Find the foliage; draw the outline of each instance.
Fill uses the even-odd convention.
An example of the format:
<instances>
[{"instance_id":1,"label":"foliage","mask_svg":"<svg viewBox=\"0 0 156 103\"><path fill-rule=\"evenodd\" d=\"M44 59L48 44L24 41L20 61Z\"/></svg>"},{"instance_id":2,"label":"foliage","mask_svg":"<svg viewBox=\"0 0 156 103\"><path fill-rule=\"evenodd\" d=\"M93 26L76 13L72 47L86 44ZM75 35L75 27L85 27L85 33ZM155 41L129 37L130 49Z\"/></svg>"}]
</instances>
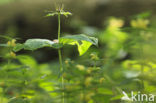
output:
<instances>
[{"instance_id":1,"label":"foliage","mask_svg":"<svg viewBox=\"0 0 156 103\"><path fill-rule=\"evenodd\" d=\"M7 43L0 43L1 50L1 57L4 61L0 63L0 103L61 103L63 98L65 103L132 103L129 98L128 101L123 98L123 93L130 93L130 91L152 94L156 94L156 87L155 89L156 81L155 77L156 69L156 64L153 58L155 53L154 49L155 45L155 39L154 34L155 32L152 27L149 27L149 21L146 15L140 14L144 16L138 16L129 22L129 27L124 27L125 21L114 17L109 19L108 22L107 27L99 31L94 34L95 37L91 37L87 35L82 34L78 35L69 35L61 36L57 40L41 39L29 39L22 43L18 43L17 44L18 40L5 38ZM35 50L47 48L53 48L59 51L63 48L63 58L66 54L66 45L76 45L80 56L73 59L67 58L62 60L62 67L57 61L53 61L45 63L40 63L33 57L27 54L28 51L24 54L19 52L26 50L31 50L36 53ZM64 13L60 7L54 14L50 14L49 16L58 15L63 15L60 12ZM75 53L73 48L67 51L70 54ZM63 70L59 69L61 66ZM92 47L91 45L96 45Z\"/></svg>"},{"instance_id":2,"label":"foliage","mask_svg":"<svg viewBox=\"0 0 156 103\"><path fill-rule=\"evenodd\" d=\"M77 45L78 47L78 49L80 56L84 54L92 44L97 46L98 44L98 39L94 38L95 37L90 37L83 34L79 35L70 35L63 37L60 39L60 43L65 44L63 45L67 44L72 45Z\"/></svg>"}]
</instances>

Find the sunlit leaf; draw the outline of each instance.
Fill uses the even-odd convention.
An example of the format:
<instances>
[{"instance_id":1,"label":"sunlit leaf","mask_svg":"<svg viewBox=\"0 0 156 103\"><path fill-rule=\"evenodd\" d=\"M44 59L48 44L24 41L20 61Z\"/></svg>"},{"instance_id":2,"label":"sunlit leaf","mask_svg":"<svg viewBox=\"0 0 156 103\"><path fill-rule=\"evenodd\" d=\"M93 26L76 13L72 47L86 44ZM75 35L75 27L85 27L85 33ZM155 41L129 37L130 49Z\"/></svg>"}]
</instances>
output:
<instances>
[{"instance_id":1,"label":"sunlit leaf","mask_svg":"<svg viewBox=\"0 0 156 103\"><path fill-rule=\"evenodd\" d=\"M103 88L98 88L98 93L108 95L113 95L113 93L111 89Z\"/></svg>"},{"instance_id":2,"label":"sunlit leaf","mask_svg":"<svg viewBox=\"0 0 156 103\"><path fill-rule=\"evenodd\" d=\"M45 16L53 16L58 15L58 12L52 12L50 13L49 13Z\"/></svg>"},{"instance_id":3,"label":"sunlit leaf","mask_svg":"<svg viewBox=\"0 0 156 103\"><path fill-rule=\"evenodd\" d=\"M17 56L17 58L20 62L21 64L26 65L30 67L34 67L38 64L37 63L34 58L30 57L32 56L24 55L21 55Z\"/></svg>"},{"instance_id":4,"label":"sunlit leaf","mask_svg":"<svg viewBox=\"0 0 156 103\"><path fill-rule=\"evenodd\" d=\"M96 38L87 36L83 34L79 34L81 35L71 35L65 36L60 39L60 43L64 44L73 45L77 45L78 47L79 54L80 56L84 54L89 48L92 44L97 46L98 44L98 39Z\"/></svg>"},{"instance_id":5,"label":"sunlit leaf","mask_svg":"<svg viewBox=\"0 0 156 103\"><path fill-rule=\"evenodd\" d=\"M63 11L61 11L59 12L51 12L46 15L47 16L54 16L59 14L60 13L60 14L66 16L64 17L69 17L67 16L72 15L72 13Z\"/></svg>"},{"instance_id":6,"label":"sunlit leaf","mask_svg":"<svg viewBox=\"0 0 156 103\"><path fill-rule=\"evenodd\" d=\"M73 14L69 12L65 12L64 11L60 12L62 16L63 14L66 18L67 17L71 15Z\"/></svg>"}]
</instances>

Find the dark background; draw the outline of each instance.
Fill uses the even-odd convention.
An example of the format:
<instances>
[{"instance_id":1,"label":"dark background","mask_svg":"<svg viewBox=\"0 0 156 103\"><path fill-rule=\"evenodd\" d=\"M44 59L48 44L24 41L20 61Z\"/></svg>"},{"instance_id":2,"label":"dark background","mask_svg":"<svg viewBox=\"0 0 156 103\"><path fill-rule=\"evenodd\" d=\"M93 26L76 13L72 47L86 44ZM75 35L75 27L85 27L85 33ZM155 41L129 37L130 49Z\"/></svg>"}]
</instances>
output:
<instances>
[{"instance_id":1,"label":"dark background","mask_svg":"<svg viewBox=\"0 0 156 103\"><path fill-rule=\"evenodd\" d=\"M60 2L64 4L64 9L65 11L69 11L73 13L73 15L68 18L62 17L61 29L63 33L72 34L86 33L84 32L87 30L91 31L90 32L98 30L103 29L107 22L106 21L109 17L113 17L112 16L121 18L125 20L126 21L128 21L135 15L142 12L149 11L151 12L152 16L149 18L153 20L153 21L150 25L154 24L154 21L156 10L156 1L154 0L65 0ZM55 3L58 3L58 1L50 0L1 0L0 3L0 34L3 35L9 36L15 38L21 38L17 41L20 42L24 42L26 39L31 38L45 38L50 39L52 40L57 38L57 17L45 17L45 16L47 12L45 11L55 11ZM35 57L36 57L39 62L44 62L48 61L57 57L57 52L46 49L43 52L42 49L36 52L27 52L22 51L22 53L29 53ZM7 42L2 39L1 38L1 43ZM129 25L130 24L126 23L125 26ZM71 53L72 58L74 54Z\"/></svg>"}]
</instances>

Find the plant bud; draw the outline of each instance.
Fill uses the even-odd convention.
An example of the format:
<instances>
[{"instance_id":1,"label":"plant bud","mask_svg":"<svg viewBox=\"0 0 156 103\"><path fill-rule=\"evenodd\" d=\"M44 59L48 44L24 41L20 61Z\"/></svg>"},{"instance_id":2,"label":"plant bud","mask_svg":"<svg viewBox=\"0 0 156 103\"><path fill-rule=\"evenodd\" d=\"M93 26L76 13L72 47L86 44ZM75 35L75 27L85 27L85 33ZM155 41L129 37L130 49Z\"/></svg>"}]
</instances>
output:
<instances>
[{"instance_id":1,"label":"plant bud","mask_svg":"<svg viewBox=\"0 0 156 103\"><path fill-rule=\"evenodd\" d=\"M95 60L95 61L99 60L99 58L96 53L91 53L90 56L91 56L91 60Z\"/></svg>"},{"instance_id":2,"label":"plant bud","mask_svg":"<svg viewBox=\"0 0 156 103\"><path fill-rule=\"evenodd\" d=\"M4 87L4 82L0 82L0 87Z\"/></svg>"},{"instance_id":3,"label":"plant bud","mask_svg":"<svg viewBox=\"0 0 156 103\"><path fill-rule=\"evenodd\" d=\"M105 79L104 78L100 78L99 82L102 84Z\"/></svg>"},{"instance_id":4,"label":"plant bud","mask_svg":"<svg viewBox=\"0 0 156 103\"><path fill-rule=\"evenodd\" d=\"M82 65L76 65L76 66L80 71L84 71L85 69L86 68Z\"/></svg>"},{"instance_id":5,"label":"plant bud","mask_svg":"<svg viewBox=\"0 0 156 103\"><path fill-rule=\"evenodd\" d=\"M13 39L11 42L11 46L14 47L16 46L16 39Z\"/></svg>"},{"instance_id":6,"label":"plant bud","mask_svg":"<svg viewBox=\"0 0 156 103\"><path fill-rule=\"evenodd\" d=\"M87 70L87 72L89 75L92 71L92 68L90 66Z\"/></svg>"},{"instance_id":7,"label":"plant bud","mask_svg":"<svg viewBox=\"0 0 156 103\"><path fill-rule=\"evenodd\" d=\"M11 41L8 41L7 44L9 46L11 46Z\"/></svg>"},{"instance_id":8,"label":"plant bud","mask_svg":"<svg viewBox=\"0 0 156 103\"><path fill-rule=\"evenodd\" d=\"M10 47L15 47L16 45L16 41L17 40L13 39L12 40L7 42L7 45Z\"/></svg>"},{"instance_id":9,"label":"plant bud","mask_svg":"<svg viewBox=\"0 0 156 103\"><path fill-rule=\"evenodd\" d=\"M140 18L136 20L132 20L131 22L131 26L134 28L137 28L146 29L149 23L149 20L145 19L140 19Z\"/></svg>"},{"instance_id":10,"label":"plant bud","mask_svg":"<svg viewBox=\"0 0 156 103\"><path fill-rule=\"evenodd\" d=\"M14 52L10 52L10 57L12 58L16 58L16 54Z\"/></svg>"},{"instance_id":11,"label":"plant bud","mask_svg":"<svg viewBox=\"0 0 156 103\"><path fill-rule=\"evenodd\" d=\"M92 98L93 95L94 97L95 93L91 92L87 94L86 93L85 99L86 101L90 101Z\"/></svg>"},{"instance_id":12,"label":"plant bud","mask_svg":"<svg viewBox=\"0 0 156 103\"><path fill-rule=\"evenodd\" d=\"M59 43L59 40L58 39L54 39L53 42L58 43Z\"/></svg>"},{"instance_id":13,"label":"plant bud","mask_svg":"<svg viewBox=\"0 0 156 103\"><path fill-rule=\"evenodd\" d=\"M64 73L61 75L65 78L67 76L66 73Z\"/></svg>"},{"instance_id":14,"label":"plant bud","mask_svg":"<svg viewBox=\"0 0 156 103\"><path fill-rule=\"evenodd\" d=\"M92 77L87 77L85 80L85 84L87 87L90 86L93 79Z\"/></svg>"}]
</instances>

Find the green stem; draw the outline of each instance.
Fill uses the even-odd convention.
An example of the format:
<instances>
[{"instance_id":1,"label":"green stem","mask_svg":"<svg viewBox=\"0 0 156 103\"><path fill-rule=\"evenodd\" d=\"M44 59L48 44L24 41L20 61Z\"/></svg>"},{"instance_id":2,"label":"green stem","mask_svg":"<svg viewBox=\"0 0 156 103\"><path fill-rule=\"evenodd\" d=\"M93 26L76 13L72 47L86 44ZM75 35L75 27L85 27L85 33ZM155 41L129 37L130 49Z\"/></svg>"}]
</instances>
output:
<instances>
[{"instance_id":1,"label":"green stem","mask_svg":"<svg viewBox=\"0 0 156 103\"><path fill-rule=\"evenodd\" d=\"M60 73L63 74L63 68L62 58L61 49L58 49L59 58L60 68ZM58 16L58 41L60 41L60 28L61 30L60 26L61 22L60 20L61 18L60 17L61 15L59 11ZM64 89L64 79L62 74L61 80L62 82L62 89L63 91ZM65 95L64 91L62 93L62 103L64 103L64 95Z\"/></svg>"},{"instance_id":2,"label":"green stem","mask_svg":"<svg viewBox=\"0 0 156 103\"><path fill-rule=\"evenodd\" d=\"M61 27L60 29L61 19L60 21L61 17L60 19L61 14L59 12L58 14L58 40L60 40L60 31Z\"/></svg>"}]
</instances>

